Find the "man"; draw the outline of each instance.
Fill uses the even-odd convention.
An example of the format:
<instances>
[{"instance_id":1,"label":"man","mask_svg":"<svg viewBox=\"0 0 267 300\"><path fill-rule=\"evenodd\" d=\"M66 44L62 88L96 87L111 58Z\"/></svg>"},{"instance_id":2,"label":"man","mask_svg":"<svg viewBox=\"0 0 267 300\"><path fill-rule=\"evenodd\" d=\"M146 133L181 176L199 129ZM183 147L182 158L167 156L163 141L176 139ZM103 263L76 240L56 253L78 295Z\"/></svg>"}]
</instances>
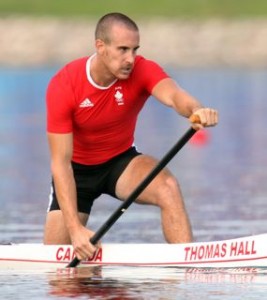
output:
<instances>
[{"instance_id":1,"label":"man","mask_svg":"<svg viewBox=\"0 0 267 300\"><path fill-rule=\"evenodd\" d=\"M137 25L125 15L118 13L111 13L101 18L96 26L95 39L96 53L92 56L79 59L68 64L54 76L49 85L47 93L47 131L51 155L52 187L45 229L44 244L72 244L79 260L84 259L92 255L97 248L88 241L93 234L86 226L93 201L102 194L105 193L122 200L126 198L158 162L154 158L137 152L134 146L134 133L137 117L150 94L188 119L193 113L199 117L200 123L191 125L197 129L208 126L214 126L218 121L217 111L209 108L205 108L195 99L183 90L155 63L137 55L139 44L139 33ZM191 228L178 183L169 170L165 169L157 176L141 194L135 202L157 206L161 209L162 227L166 241L170 243L192 242Z\"/></svg>"}]
</instances>

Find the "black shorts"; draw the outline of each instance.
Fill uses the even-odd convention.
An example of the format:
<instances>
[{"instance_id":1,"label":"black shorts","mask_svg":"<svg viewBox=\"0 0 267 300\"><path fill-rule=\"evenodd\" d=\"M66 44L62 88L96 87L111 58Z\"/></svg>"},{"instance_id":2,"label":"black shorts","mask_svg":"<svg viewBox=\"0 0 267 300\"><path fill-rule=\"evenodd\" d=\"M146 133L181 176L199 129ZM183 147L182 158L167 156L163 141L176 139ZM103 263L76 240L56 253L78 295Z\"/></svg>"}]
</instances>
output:
<instances>
[{"instance_id":1,"label":"black shorts","mask_svg":"<svg viewBox=\"0 0 267 300\"><path fill-rule=\"evenodd\" d=\"M84 165L73 162L72 163L77 192L77 199L78 211L89 214L91 210L94 200L102 194L107 194L112 196L116 198L115 189L117 181L131 160L135 157L141 154L137 151L135 147L131 147L131 148L108 161L102 164L96 165ZM51 190L48 211L56 210L60 210L55 191L53 179L52 178Z\"/></svg>"}]
</instances>

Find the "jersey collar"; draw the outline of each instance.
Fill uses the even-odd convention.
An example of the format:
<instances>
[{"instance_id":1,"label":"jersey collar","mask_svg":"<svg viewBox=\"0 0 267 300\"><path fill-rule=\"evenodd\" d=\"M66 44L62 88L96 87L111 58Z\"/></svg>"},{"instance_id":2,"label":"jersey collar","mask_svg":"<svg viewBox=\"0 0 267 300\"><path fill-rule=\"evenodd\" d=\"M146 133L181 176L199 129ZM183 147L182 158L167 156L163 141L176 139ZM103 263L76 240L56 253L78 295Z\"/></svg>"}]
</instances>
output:
<instances>
[{"instance_id":1,"label":"jersey collar","mask_svg":"<svg viewBox=\"0 0 267 300\"><path fill-rule=\"evenodd\" d=\"M89 57L86 63L86 73L88 81L96 88L103 90L109 89L117 80L118 79L116 79L109 85L105 87L101 86L94 82L93 78L92 80L90 69L91 69L91 63L92 59L96 56L96 53L95 53Z\"/></svg>"}]
</instances>

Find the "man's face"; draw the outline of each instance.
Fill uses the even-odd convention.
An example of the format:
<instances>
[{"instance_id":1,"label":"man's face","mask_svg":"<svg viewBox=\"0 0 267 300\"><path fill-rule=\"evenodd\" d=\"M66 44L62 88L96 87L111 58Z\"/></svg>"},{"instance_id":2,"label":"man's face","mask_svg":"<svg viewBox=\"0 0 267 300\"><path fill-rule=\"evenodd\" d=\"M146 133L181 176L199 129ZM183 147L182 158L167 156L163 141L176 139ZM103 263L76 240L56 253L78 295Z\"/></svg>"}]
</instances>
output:
<instances>
[{"instance_id":1,"label":"man's face","mask_svg":"<svg viewBox=\"0 0 267 300\"><path fill-rule=\"evenodd\" d=\"M112 74L116 78L123 80L128 78L133 68L137 50L139 47L139 32L137 31L127 29L125 26L119 25L113 25L110 31L110 43L103 43L101 49L101 57L104 64L108 72Z\"/></svg>"}]
</instances>

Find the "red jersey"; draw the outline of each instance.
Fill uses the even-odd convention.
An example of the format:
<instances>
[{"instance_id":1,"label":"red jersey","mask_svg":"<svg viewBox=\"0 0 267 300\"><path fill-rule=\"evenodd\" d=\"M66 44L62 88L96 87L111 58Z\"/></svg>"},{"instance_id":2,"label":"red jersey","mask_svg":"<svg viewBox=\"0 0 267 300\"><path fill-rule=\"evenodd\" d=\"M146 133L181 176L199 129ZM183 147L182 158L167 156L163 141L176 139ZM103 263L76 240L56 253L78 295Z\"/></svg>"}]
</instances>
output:
<instances>
[{"instance_id":1,"label":"red jersey","mask_svg":"<svg viewBox=\"0 0 267 300\"><path fill-rule=\"evenodd\" d=\"M93 165L102 163L125 151L133 145L135 128L138 115L144 104L150 95L153 88L158 82L168 76L157 64L140 56L136 56L134 67L128 79L124 80L117 80L107 87L98 86L92 79L90 75L90 69L91 57L83 57L68 64L55 75L50 82L47 91L47 131L51 133L73 133L73 161L82 164L89 165Z\"/></svg>"}]
</instances>

